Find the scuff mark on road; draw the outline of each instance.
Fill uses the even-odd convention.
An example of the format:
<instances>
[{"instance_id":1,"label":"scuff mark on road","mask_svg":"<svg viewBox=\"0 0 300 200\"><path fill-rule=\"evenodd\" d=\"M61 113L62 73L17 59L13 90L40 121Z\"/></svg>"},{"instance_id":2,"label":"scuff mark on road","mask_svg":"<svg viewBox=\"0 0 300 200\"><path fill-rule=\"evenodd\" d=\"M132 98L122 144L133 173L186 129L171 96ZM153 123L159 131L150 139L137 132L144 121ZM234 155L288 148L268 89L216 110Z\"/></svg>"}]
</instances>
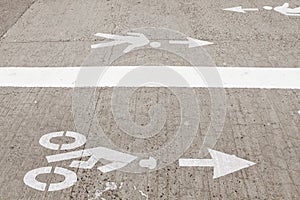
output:
<instances>
[{"instance_id":1,"label":"scuff mark on road","mask_svg":"<svg viewBox=\"0 0 300 200\"><path fill-rule=\"evenodd\" d=\"M144 191L139 190L139 192L142 196L146 198L146 200L148 200L148 195L143 192Z\"/></svg>"}]
</instances>

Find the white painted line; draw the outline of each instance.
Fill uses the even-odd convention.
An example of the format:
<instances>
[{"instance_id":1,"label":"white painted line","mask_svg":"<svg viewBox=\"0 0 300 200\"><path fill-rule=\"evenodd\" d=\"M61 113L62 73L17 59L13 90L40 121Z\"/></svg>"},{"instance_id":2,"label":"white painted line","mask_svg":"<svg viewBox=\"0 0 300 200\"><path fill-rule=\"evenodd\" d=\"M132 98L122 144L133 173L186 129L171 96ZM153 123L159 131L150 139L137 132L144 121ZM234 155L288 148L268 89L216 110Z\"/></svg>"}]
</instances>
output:
<instances>
[{"instance_id":1,"label":"white painted line","mask_svg":"<svg viewBox=\"0 0 300 200\"><path fill-rule=\"evenodd\" d=\"M239 7L226 8L222 10L236 12L242 13L246 13L246 11L257 11L260 9L254 8L242 8L242 6L237 6Z\"/></svg>"},{"instance_id":2,"label":"white painted line","mask_svg":"<svg viewBox=\"0 0 300 200\"><path fill-rule=\"evenodd\" d=\"M169 43L172 44L187 44L189 49L190 48L196 47L210 45L214 43L212 43L207 41L199 40L189 37L188 36L186 41L176 40L170 40Z\"/></svg>"},{"instance_id":3,"label":"white painted line","mask_svg":"<svg viewBox=\"0 0 300 200\"><path fill-rule=\"evenodd\" d=\"M260 9L254 8L245 8L242 10L247 11L258 11Z\"/></svg>"},{"instance_id":4,"label":"white painted line","mask_svg":"<svg viewBox=\"0 0 300 200\"><path fill-rule=\"evenodd\" d=\"M108 67L0 67L0 87L63 87L67 88L82 87L113 87L141 87L135 83L135 79L119 84L120 80L134 70L139 69L139 75L144 75L140 77L152 78L157 81L157 74L162 73L161 79L173 79L169 76L165 76L166 68L175 71L185 79L188 84L183 84L182 81L171 81L170 87L213 87L236 88L249 88L300 89L300 68L271 68L249 67L207 67L173 66L112 66ZM217 71L223 83L218 82L218 77L210 77L210 80L216 78L215 82L206 83L206 76L211 74L215 76ZM81 73L80 84L75 84L81 69L83 69L85 78L83 81ZM91 77L98 77L103 72L101 79L95 84ZM159 85L147 85L144 87L159 87Z\"/></svg>"},{"instance_id":5,"label":"white painted line","mask_svg":"<svg viewBox=\"0 0 300 200\"><path fill-rule=\"evenodd\" d=\"M144 46L149 44L150 42L146 36L144 34L140 33L136 33L130 32L132 33L127 33L128 36L123 36L108 34L103 33L99 33L95 34L95 36L102 37L108 39L114 40L114 41L103 43L102 43L91 45L91 48L95 49L96 48L101 48L106 47L113 46L126 43L131 44L122 52L127 53L131 51L136 48Z\"/></svg>"}]
</instances>

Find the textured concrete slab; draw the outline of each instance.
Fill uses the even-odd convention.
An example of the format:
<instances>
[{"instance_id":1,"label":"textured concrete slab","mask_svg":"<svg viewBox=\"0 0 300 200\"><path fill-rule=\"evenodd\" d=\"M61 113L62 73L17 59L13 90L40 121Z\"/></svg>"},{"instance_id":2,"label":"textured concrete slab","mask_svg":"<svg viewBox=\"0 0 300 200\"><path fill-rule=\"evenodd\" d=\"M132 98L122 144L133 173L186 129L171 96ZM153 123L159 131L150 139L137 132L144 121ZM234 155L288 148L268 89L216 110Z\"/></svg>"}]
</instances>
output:
<instances>
[{"instance_id":1,"label":"textured concrete slab","mask_svg":"<svg viewBox=\"0 0 300 200\"><path fill-rule=\"evenodd\" d=\"M2 37L10 27L14 25L17 21L29 7L33 4L35 0L26 0L19 2L21 1L13 0L2 0L0 3L0 37Z\"/></svg>"},{"instance_id":2,"label":"textured concrete slab","mask_svg":"<svg viewBox=\"0 0 300 200\"><path fill-rule=\"evenodd\" d=\"M299 17L288 17L262 9L258 12L243 14L226 12L221 9L242 3L238 1L222 1L218 2L204 1L173 2L147 1L134 2L128 1L98 1L94 0L84 1L78 0L74 1L68 0L61 1L39 1L32 5L9 31L0 46L2 58L1 67L10 64L16 66L23 65L26 59L26 65L48 65L47 59L53 57L54 52L59 53L62 47L64 52L56 55L56 60L61 60L60 65L80 65L81 57L88 55L88 51L79 40L90 44L99 39L93 36L96 32L113 33L121 33L132 28L149 27L161 27L173 29L182 32L191 37L214 42L215 44L207 48L217 65L238 66L276 66L297 67L299 63L299 44ZM256 3L246 2L245 6L261 8L265 5L277 6L285 2L268 1ZM38 55L40 63L30 58ZM291 6L297 6L297 1L290 1ZM64 58L70 58L69 63L64 62ZM22 59L15 59L22 54ZM72 50L70 46L78 48Z\"/></svg>"},{"instance_id":3,"label":"textured concrete slab","mask_svg":"<svg viewBox=\"0 0 300 200\"><path fill-rule=\"evenodd\" d=\"M95 130L88 126L88 121L76 122L73 108L74 90L63 88L10 88L0 87L0 195L1 199L150 199L299 199L300 171L299 149L300 135L300 90L226 89L226 113L224 127L214 149L258 163L254 166L213 180L213 169L208 167L195 167L187 168L179 167L177 160L157 171L142 173L128 173L121 171L102 173L96 167L89 169L69 168L71 160L48 164L45 156L66 152L61 150L53 151L40 146L39 140L42 135L56 131L79 131L87 128L85 135L94 140L77 150L90 148L89 145L98 143L95 139ZM103 40L93 36L97 32L120 34L132 28L149 27L162 27L177 30L191 37L214 42L214 44L205 48L217 66L280 67L299 67L300 17L288 17L271 11L263 10L263 6L280 6L286 1L228 1L224 0L214 1L203 0L171 1L149 0L151 1L97 0L55 0L51 1L41 0L33 2L29 0L20 2L3 0L0 7L0 35L5 34L0 43L0 66L60 66L80 66L91 52L90 45ZM161 103L167 108L166 122L159 134L149 139L137 139L125 133L115 122L110 105L112 92L112 88L98 88L96 94L97 107L88 114L97 118L106 135L119 147L127 151L142 152L158 149L166 142L173 138L174 132L180 125L180 113L179 100L166 88L141 88L135 92L130 101L129 112L135 123L144 126L149 122L149 108L156 103ZM76 172L78 179L74 186L64 190L52 192L38 191L26 186L22 179L29 170L48 166L59 166ZM212 101L209 91L204 89L195 89L200 111L199 131L192 144L182 157L187 158L202 158L199 152L213 115L211 108ZM113 65L142 65L146 64L189 65L185 59L159 52L141 51L130 54L115 61ZM259 8L259 12L250 12L245 14L228 12L221 9L240 5L250 8ZM45 174L37 177L39 181L50 183L64 181L62 176ZM69 138L53 138L55 143L72 142ZM293 7L300 7L299 2L292 0L288 2ZM209 154L203 158L210 159ZM106 143L105 139L99 142ZM81 111L86 112L83 107Z\"/></svg>"},{"instance_id":4,"label":"textured concrete slab","mask_svg":"<svg viewBox=\"0 0 300 200\"><path fill-rule=\"evenodd\" d=\"M299 116L295 115L299 106L299 91L267 90L251 90L233 89L227 90L228 103L227 108L227 115L224 130L215 147L218 150L239 156L257 163L255 166L214 180L212 178L212 168L185 168L179 167L177 161L165 168L155 172L140 174L133 174L122 172L114 172L103 174L95 168L91 170L77 170L78 181L72 188L58 192L41 192L33 190L24 185L22 178L28 170L48 165L44 156L59 152L45 149L38 144L39 138L45 133L62 130L75 130L71 109L71 101L72 89L13 89L1 88L1 104L6 106L1 109L1 124L6 124L1 128L3 140L1 140L1 166L5 166L1 171L1 195L17 199L51 199L55 198L66 199L96 199L102 197L106 199L143 199L142 194L146 194L149 199L198 199L204 196L208 198L265 199L296 199L299 195L298 180L299 160L298 156L299 130L296 124L299 124ZM148 107L156 102L153 98L154 94L158 95L159 101L166 102L165 106L170 110L166 126L161 133L163 137L152 138L151 142L139 141L129 137L116 126L110 110L109 99L112 89L99 89L99 102L97 108L99 122L112 140L121 148L128 148L133 151L141 151L141 144L145 148L158 148L163 144L161 140L169 140L174 129L180 121L173 120L178 114L175 110L179 110L178 103L166 89L139 89L134 97L130 108L137 124L145 124L148 120L145 114ZM201 110L204 111L201 121L199 136L183 157L197 157L200 146L210 117L205 108L210 105L206 100L208 93L204 90L197 90ZM105 191L100 195L101 191L105 189L108 182L114 183L118 186L115 190ZM44 176L38 180L59 181L62 177ZM69 168L69 161L63 161L52 165ZM289 124L284 123L284 118L290 118ZM283 98L289 101L287 106ZM8 190L13 187L14 191Z\"/></svg>"}]
</instances>

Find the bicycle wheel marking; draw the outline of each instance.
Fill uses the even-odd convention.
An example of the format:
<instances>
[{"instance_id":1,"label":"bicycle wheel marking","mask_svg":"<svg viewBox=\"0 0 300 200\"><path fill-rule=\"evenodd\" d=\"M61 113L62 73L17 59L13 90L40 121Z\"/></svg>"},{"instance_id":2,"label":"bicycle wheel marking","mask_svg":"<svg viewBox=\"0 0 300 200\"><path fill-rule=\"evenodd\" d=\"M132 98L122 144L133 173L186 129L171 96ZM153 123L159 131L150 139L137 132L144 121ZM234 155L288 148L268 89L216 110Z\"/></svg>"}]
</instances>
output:
<instances>
[{"instance_id":1,"label":"bicycle wheel marking","mask_svg":"<svg viewBox=\"0 0 300 200\"><path fill-rule=\"evenodd\" d=\"M71 137L75 139L76 140L72 143L66 144L62 144L60 150L69 150L74 149L83 145L86 143L86 137L83 135L75 132L69 131L67 131L65 135L67 137ZM39 141L40 145L48 149L55 150L59 150L60 145L58 144L52 143L51 140L52 139L56 137L62 137L64 136L64 132L62 131L58 132L54 132L46 134L41 137Z\"/></svg>"},{"instance_id":2,"label":"bicycle wheel marking","mask_svg":"<svg viewBox=\"0 0 300 200\"><path fill-rule=\"evenodd\" d=\"M41 191L45 191L47 187L47 184L43 182L36 180L37 175L47 174L51 174L52 167L48 166L50 167L43 167L34 169L26 173L23 179L24 183L30 187L37 190ZM55 167L54 171L54 175L55 174L61 175L65 177L64 181L63 181L59 183L50 183L48 191L56 191L65 189L75 184L77 180L77 176L75 172L59 167Z\"/></svg>"}]
</instances>

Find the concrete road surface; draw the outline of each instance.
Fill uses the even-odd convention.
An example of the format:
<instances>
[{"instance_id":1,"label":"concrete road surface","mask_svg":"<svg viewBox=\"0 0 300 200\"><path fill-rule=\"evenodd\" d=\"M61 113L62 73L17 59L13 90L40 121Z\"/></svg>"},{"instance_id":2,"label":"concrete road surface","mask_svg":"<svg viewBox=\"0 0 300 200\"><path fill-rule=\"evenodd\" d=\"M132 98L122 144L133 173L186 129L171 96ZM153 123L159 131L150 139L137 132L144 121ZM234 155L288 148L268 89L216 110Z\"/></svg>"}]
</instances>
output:
<instances>
[{"instance_id":1,"label":"concrete road surface","mask_svg":"<svg viewBox=\"0 0 300 200\"><path fill-rule=\"evenodd\" d=\"M65 87L5 87L0 85L0 199L98 199L102 200L119 199L180 199L184 200L195 199L300 199L300 88L271 89L255 88L226 88L222 90L215 88L180 88L178 93L186 95L190 92L195 94L200 117L192 116L188 119L198 122L192 124L181 122L182 109L180 100L172 92L172 88L152 87L141 87L134 91L129 101L127 110L132 124L117 124L111 103L113 99L114 87L98 87L93 94L94 108L86 108L84 102L92 102L85 96L87 88L74 89ZM93 35L100 32L121 35L134 28L157 27L179 31L190 37L214 43L201 48L209 62L219 67L300 68L300 16L286 16L273 10L263 9L264 6L278 7L284 4L287 0L283 1L193 0L147 0L60 0L12 1L0 0L0 68L0 75L5 67L76 67L84 65L93 51L90 45L107 41ZM139 161L134 166L106 173L96 168L110 163L105 159L101 159L91 169L79 167L70 167L70 163L75 160L88 161L83 152L94 145L103 146L137 156L160 150L167 143L171 141L170 150L165 154L161 154L156 161L160 169L149 169L139 173ZM214 179L213 166L199 167L187 167L179 166L178 158L199 159L208 163L212 160L211 154L200 152L210 126L221 127L210 139L215 140L214 150L238 157L257 164ZM115 60L112 65L126 66L147 65L169 65L186 66L191 64L185 59L156 49L133 51ZM146 127L151 121L151 107L158 103L166 108L156 117L165 116L164 122L157 133L148 131L154 137L134 137L143 132L125 131L123 126L133 130L135 126L147 131ZM54 144L53 150L41 146L40 138L46 134L60 131L64 134L68 131L78 132L87 138L86 144L71 150L63 150L63 143L73 144L76 139L67 136L50 138L48 144ZM219 99L225 112L224 121L212 121L216 116L212 107L214 100L210 94L224 92L224 98ZM79 158L48 163L46 156L69 152L79 151ZM194 137L190 132L181 136L182 143L171 145L177 131L182 125L198 128ZM71 171L76 173L75 180L67 182L71 185L63 189L52 184L66 183L65 177L52 172L59 167L69 170L67 176L72 177ZM49 166L50 171L28 178L29 182L23 180L31 170ZM224 11L223 9L238 6L257 9L243 13ZM289 0L289 7L296 8L300 6L299 1ZM186 150L179 157L173 155L186 144ZM106 57L112 57L113 48L108 51L103 50ZM159 35L156 41L169 39L167 35ZM184 101L193 106L192 100L183 96ZM149 157L143 156L144 161L153 164ZM42 183L39 190L30 186ZM101 127L104 136L94 127ZM76 104L75 98L83 101ZM131 88L121 88L127 92ZM113 157L114 153L104 154ZM266 72L266 81L270 78ZM115 145L110 145L107 138ZM192 144L186 143L191 138ZM126 122L121 116L120 121ZM164 163L165 159L172 162ZM121 159L117 156L111 159ZM222 169L228 167L225 163Z\"/></svg>"}]
</instances>

